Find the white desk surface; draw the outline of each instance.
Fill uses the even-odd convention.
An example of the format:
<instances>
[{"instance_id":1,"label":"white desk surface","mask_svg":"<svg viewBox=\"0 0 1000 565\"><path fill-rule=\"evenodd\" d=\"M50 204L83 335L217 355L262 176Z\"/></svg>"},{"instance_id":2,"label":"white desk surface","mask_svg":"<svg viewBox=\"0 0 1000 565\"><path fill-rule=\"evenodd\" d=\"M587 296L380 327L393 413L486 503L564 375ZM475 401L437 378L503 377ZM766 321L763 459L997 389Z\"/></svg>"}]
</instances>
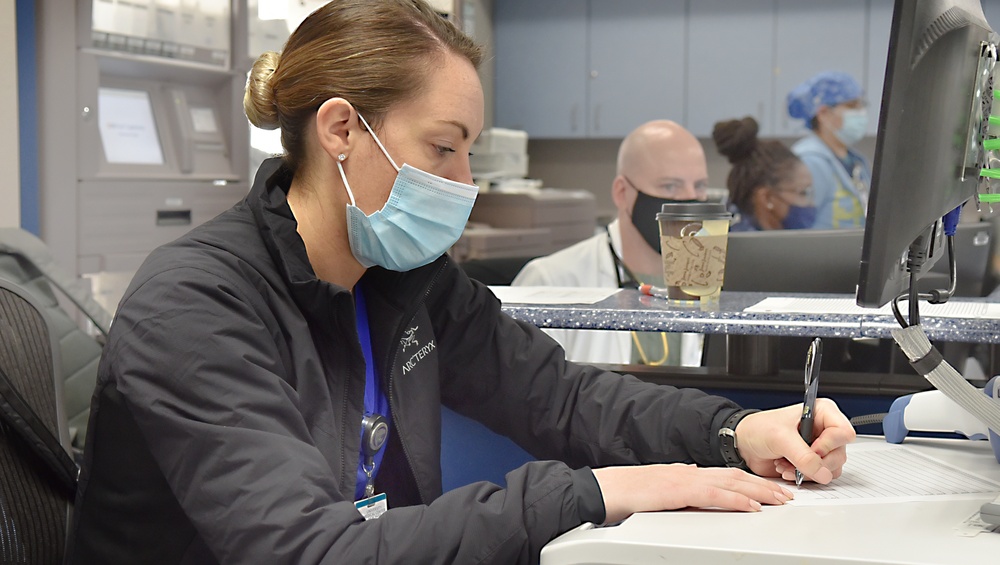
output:
<instances>
[{"instance_id":1,"label":"white desk surface","mask_svg":"<svg viewBox=\"0 0 1000 565\"><path fill-rule=\"evenodd\" d=\"M751 513L699 510L636 514L614 527L570 531L549 543L541 552L541 565L589 564L616 565L658 563L687 564L691 563L756 565L847 564L873 563L880 564L934 565L949 564L980 565L1000 563L1000 533L983 532L971 538L958 535L958 527L992 497L827 506L797 506L765 507L761 513ZM909 438L902 444L962 468L1000 482L1000 467L986 441ZM880 438L858 438L859 442L884 441Z\"/></svg>"}]
</instances>

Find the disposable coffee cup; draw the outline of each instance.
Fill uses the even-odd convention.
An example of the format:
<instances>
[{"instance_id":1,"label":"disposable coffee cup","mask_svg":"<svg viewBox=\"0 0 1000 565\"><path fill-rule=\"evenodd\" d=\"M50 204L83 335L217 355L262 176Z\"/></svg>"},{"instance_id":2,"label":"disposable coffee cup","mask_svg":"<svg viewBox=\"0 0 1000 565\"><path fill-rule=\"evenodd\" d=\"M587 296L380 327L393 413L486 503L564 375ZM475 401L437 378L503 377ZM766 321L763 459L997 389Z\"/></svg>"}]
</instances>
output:
<instances>
[{"instance_id":1,"label":"disposable coffee cup","mask_svg":"<svg viewBox=\"0 0 1000 565\"><path fill-rule=\"evenodd\" d=\"M707 202L676 202L664 203L656 218L659 225L665 286L670 300L683 301L717 301L723 285L729 228L732 216L723 203Z\"/></svg>"}]
</instances>

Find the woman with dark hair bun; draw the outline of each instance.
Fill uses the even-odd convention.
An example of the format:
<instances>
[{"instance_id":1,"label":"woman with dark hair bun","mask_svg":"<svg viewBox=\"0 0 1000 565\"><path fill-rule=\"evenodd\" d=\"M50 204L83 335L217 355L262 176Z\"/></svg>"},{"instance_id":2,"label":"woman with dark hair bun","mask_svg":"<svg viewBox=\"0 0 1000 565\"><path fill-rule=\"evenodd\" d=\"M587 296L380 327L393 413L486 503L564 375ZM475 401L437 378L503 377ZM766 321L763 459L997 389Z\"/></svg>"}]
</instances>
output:
<instances>
[{"instance_id":1,"label":"woman with dark hair bun","mask_svg":"<svg viewBox=\"0 0 1000 565\"><path fill-rule=\"evenodd\" d=\"M758 139L758 123L750 116L741 119L717 122L713 129L713 139L719 152L726 157L732 165L727 181L731 210L738 218L732 227L732 231L746 231L780 229L803 229L813 227L816 215L810 171L803 162L780 141Z\"/></svg>"}]
</instances>

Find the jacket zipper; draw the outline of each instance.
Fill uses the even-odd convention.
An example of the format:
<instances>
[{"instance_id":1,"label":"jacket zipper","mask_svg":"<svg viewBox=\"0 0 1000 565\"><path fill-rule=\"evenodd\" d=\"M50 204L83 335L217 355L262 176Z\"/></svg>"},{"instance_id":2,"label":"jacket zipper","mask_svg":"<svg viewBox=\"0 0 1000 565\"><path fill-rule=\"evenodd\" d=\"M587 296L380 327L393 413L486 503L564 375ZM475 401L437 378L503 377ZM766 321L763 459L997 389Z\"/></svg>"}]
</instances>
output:
<instances>
[{"instance_id":1,"label":"jacket zipper","mask_svg":"<svg viewBox=\"0 0 1000 565\"><path fill-rule=\"evenodd\" d=\"M424 304L431 290L444 269L445 263L440 266L425 288L422 298L412 310L405 313L401 320L394 337L393 347L389 359L390 363L387 367L389 376L388 383L388 396L392 413L396 414L396 404L393 394L393 369L399 353L399 342L402 338L403 333L409 322L413 319L420 304ZM431 503L425 495L419 479L416 475L406 443L402 441L403 435L401 431L401 418L395 421L405 461L415 481L421 501L425 504Z\"/></svg>"},{"instance_id":2,"label":"jacket zipper","mask_svg":"<svg viewBox=\"0 0 1000 565\"><path fill-rule=\"evenodd\" d=\"M342 416L342 420L341 429L344 431L345 437L348 432L348 398L350 391L350 384L353 376L349 376L344 382L342 408L341 412ZM346 449L340 448L342 477L340 485L347 484L348 471L346 464ZM356 468L353 473L356 481ZM352 492L352 498L354 496ZM356 484L355 491L356 493Z\"/></svg>"},{"instance_id":3,"label":"jacket zipper","mask_svg":"<svg viewBox=\"0 0 1000 565\"><path fill-rule=\"evenodd\" d=\"M344 380L343 388L341 413L342 415L341 430L344 430L345 438L348 431L348 411L350 388L354 373L352 368L347 379ZM356 478L357 469L355 468L349 471L346 464L346 449L340 448L341 472L341 480L340 484L347 484L348 475ZM351 497L354 496L352 491Z\"/></svg>"}]
</instances>

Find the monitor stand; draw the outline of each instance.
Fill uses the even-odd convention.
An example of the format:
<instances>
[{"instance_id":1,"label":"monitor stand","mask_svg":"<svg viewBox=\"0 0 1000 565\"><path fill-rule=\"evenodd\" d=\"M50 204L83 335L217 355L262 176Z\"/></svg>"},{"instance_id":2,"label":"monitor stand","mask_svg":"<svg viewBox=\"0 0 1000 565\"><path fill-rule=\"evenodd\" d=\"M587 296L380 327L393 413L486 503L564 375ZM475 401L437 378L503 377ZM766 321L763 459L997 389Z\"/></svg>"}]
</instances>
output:
<instances>
[{"instance_id":1,"label":"monitor stand","mask_svg":"<svg viewBox=\"0 0 1000 565\"><path fill-rule=\"evenodd\" d=\"M754 335L738 335L732 334L726 336L726 367L728 373L734 375L749 376L772 375L777 373L779 369L779 359L778 340L772 336Z\"/></svg>"}]
</instances>

